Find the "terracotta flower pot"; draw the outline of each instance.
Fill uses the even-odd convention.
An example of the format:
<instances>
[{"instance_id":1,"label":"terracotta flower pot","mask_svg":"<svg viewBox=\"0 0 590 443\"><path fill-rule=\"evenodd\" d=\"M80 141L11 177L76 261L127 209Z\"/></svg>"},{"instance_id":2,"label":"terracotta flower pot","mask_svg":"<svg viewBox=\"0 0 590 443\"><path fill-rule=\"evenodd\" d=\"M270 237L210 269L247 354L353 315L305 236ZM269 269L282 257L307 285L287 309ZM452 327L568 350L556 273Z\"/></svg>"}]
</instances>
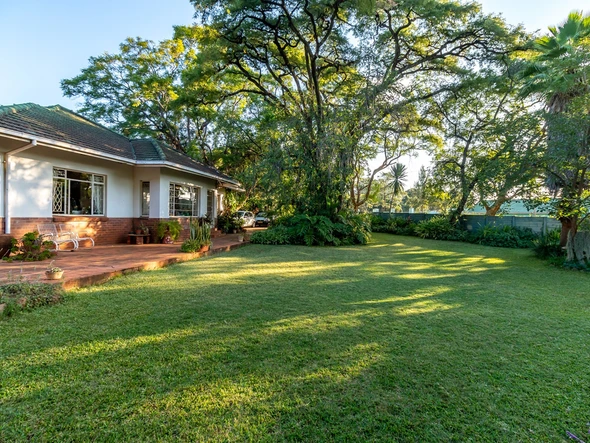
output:
<instances>
[{"instance_id":1,"label":"terracotta flower pot","mask_svg":"<svg viewBox=\"0 0 590 443\"><path fill-rule=\"evenodd\" d=\"M208 252L210 248L210 245L203 245L199 250L199 252Z\"/></svg>"},{"instance_id":2,"label":"terracotta flower pot","mask_svg":"<svg viewBox=\"0 0 590 443\"><path fill-rule=\"evenodd\" d=\"M63 276L64 271L55 272L47 271L45 273L47 279L52 280L60 280Z\"/></svg>"}]
</instances>

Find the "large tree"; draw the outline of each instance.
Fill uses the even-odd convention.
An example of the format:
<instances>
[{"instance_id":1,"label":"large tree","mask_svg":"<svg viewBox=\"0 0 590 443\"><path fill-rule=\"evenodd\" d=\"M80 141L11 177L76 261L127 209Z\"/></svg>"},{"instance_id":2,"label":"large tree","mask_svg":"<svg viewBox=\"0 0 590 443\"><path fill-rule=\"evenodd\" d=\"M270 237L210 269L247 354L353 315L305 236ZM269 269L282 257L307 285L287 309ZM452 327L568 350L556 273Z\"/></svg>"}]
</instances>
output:
<instances>
[{"instance_id":1,"label":"large tree","mask_svg":"<svg viewBox=\"0 0 590 443\"><path fill-rule=\"evenodd\" d=\"M517 96L516 79L510 76L510 69L503 69L500 73L490 72L485 76L483 71L465 88L442 95L434 100L434 111L441 116L443 134L447 141L446 146L437 150L435 157L436 161L435 174L438 178L439 183L443 183L455 202L455 207L449 216L452 223L456 222L467 205L479 201L487 207L489 215L495 215L503 203L535 186L539 166L539 153L543 135L539 119L531 109L534 104L525 101Z\"/></svg>"},{"instance_id":2,"label":"large tree","mask_svg":"<svg viewBox=\"0 0 590 443\"><path fill-rule=\"evenodd\" d=\"M113 54L108 53L90 58L88 67L74 78L62 80L61 84L65 97L82 97L83 103L80 112L119 131L125 135L132 137L149 136L164 140L177 149L186 152L203 125L192 109L178 105L177 100L182 91L181 76L188 63L195 55L195 45L189 40L177 38L164 41L158 44L139 38L130 38L120 45L120 52Z\"/></svg>"},{"instance_id":3,"label":"large tree","mask_svg":"<svg viewBox=\"0 0 590 443\"><path fill-rule=\"evenodd\" d=\"M561 25L549 28L549 34L539 38L533 42L534 55L524 72L525 83L522 95L542 95L546 100L546 117L548 137L545 163L547 184L557 199L552 206L553 212L562 223L561 238L561 245L565 246L569 233L575 236L580 220L589 212L590 186L590 86L590 15L585 16L580 12L572 12Z\"/></svg>"},{"instance_id":4,"label":"large tree","mask_svg":"<svg viewBox=\"0 0 590 443\"><path fill-rule=\"evenodd\" d=\"M452 2L411 0L366 2L348 0L241 0L193 0L197 12L200 53L192 71L187 77L200 84L207 82L220 102L231 97L260 96L271 109L283 132L281 144L277 147L282 154L284 178L292 191L290 201L297 211L333 214L349 205L353 178L368 150L376 148L371 142L388 131L413 137L426 123L421 116L424 101L456 86L460 75L490 57L507 51L506 43L513 38L500 20L481 15L477 5Z\"/></svg>"}]
</instances>

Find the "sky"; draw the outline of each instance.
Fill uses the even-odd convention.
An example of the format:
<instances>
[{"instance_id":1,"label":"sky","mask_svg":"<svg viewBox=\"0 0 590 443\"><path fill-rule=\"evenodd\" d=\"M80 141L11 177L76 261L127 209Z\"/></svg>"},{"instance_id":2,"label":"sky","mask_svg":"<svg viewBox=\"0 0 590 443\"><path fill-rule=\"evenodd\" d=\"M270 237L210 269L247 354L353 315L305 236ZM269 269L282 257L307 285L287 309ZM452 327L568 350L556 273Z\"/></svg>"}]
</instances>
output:
<instances>
[{"instance_id":1,"label":"sky","mask_svg":"<svg viewBox=\"0 0 590 443\"><path fill-rule=\"evenodd\" d=\"M140 37L158 42L171 37L173 25L187 25L193 22L194 9L188 0L0 0L0 105L31 102L46 106L57 104L76 110L77 102L62 96L60 85L62 79L75 77L87 66L89 57L99 55L105 52L117 52L120 43L128 37ZM546 30L548 26L562 22L572 10L583 9L582 1L576 0L480 0L485 13L501 13L509 24L523 24L528 31ZM410 184L414 182L421 165L429 163L426 155L422 155L417 158L403 160L409 167Z\"/></svg>"},{"instance_id":2,"label":"sky","mask_svg":"<svg viewBox=\"0 0 590 443\"><path fill-rule=\"evenodd\" d=\"M56 104L75 109L77 103L61 95L60 80L78 75L83 68L88 67L88 58L107 52L118 52L119 44L129 37L140 37L158 42L171 37L174 25L187 25L193 22L194 9L188 0L0 0L0 105L31 102L46 106Z\"/></svg>"}]
</instances>

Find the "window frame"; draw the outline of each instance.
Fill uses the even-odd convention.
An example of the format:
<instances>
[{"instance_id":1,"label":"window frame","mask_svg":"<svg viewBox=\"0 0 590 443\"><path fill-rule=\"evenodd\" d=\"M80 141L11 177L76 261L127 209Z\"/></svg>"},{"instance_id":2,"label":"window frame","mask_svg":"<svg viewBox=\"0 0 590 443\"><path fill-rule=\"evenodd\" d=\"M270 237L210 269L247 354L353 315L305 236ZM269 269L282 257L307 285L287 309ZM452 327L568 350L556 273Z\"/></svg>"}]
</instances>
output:
<instances>
[{"instance_id":1,"label":"window frame","mask_svg":"<svg viewBox=\"0 0 590 443\"><path fill-rule=\"evenodd\" d=\"M107 212L107 198L106 194L107 186L107 176L108 175L68 168L52 166L52 184L51 207L52 215L57 216L75 216L98 217L105 217ZM90 206L89 213L72 213L71 200L71 181L80 183L84 183L89 185L91 191L90 196ZM62 182L62 200L63 212L56 212L56 182ZM95 213L95 200L98 196L95 192L96 187L102 187L102 209L100 213ZM90 180L83 180L68 177L68 173L75 173L90 175ZM58 176L58 171L62 172L64 176ZM99 178L102 180L95 180Z\"/></svg>"},{"instance_id":2,"label":"window frame","mask_svg":"<svg viewBox=\"0 0 590 443\"><path fill-rule=\"evenodd\" d=\"M200 207L201 195L201 186L188 183L174 182L170 181L169 184L169 194L168 192L169 200L168 205L169 209L168 213L170 217L200 217L201 213ZM184 210L176 208L176 187L187 188L191 195L191 214L185 215L187 214L178 215L179 212ZM172 187L174 187L174 199L172 192Z\"/></svg>"}]
</instances>

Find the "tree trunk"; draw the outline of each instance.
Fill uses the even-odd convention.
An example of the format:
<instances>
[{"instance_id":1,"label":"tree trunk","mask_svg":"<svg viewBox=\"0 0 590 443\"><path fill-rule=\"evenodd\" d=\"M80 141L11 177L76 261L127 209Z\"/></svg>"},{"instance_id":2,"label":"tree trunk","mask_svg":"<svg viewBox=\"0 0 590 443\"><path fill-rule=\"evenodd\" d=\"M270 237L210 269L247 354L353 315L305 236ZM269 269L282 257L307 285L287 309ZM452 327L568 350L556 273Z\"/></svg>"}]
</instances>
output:
<instances>
[{"instance_id":1,"label":"tree trunk","mask_svg":"<svg viewBox=\"0 0 590 443\"><path fill-rule=\"evenodd\" d=\"M468 187L466 192L464 192L458 204L456 210L452 211L449 220L452 225L457 223L465 208L468 199L475 185L475 182L472 182Z\"/></svg>"},{"instance_id":2,"label":"tree trunk","mask_svg":"<svg viewBox=\"0 0 590 443\"><path fill-rule=\"evenodd\" d=\"M503 203L507 201L507 199L506 198L498 197L492 206L488 206L484 204L484 205L486 209L486 216L495 216L499 210L500 210Z\"/></svg>"},{"instance_id":3,"label":"tree trunk","mask_svg":"<svg viewBox=\"0 0 590 443\"><path fill-rule=\"evenodd\" d=\"M572 234L572 238L576 234L576 230L577 220L573 217L565 217L558 220L561 222L560 245L562 247L566 247L568 239L568 235L571 230Z\"/></svg>"}]
</instances>

